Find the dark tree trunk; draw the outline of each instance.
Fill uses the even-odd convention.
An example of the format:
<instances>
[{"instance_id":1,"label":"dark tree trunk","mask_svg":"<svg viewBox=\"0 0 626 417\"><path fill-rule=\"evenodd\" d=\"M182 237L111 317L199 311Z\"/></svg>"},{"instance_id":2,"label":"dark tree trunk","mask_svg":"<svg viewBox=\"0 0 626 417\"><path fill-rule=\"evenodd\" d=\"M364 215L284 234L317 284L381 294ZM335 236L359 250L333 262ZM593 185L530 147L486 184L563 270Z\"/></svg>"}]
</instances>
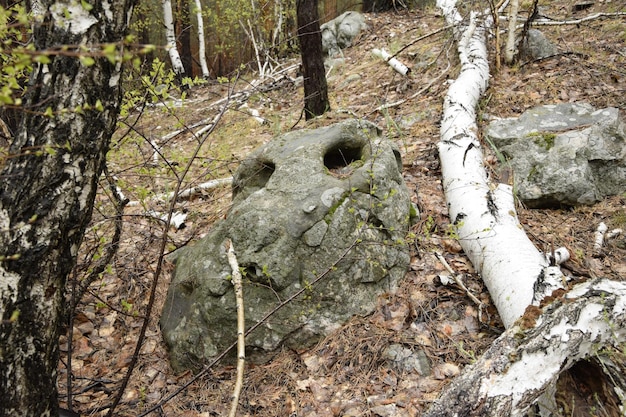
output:
<instances>
[{"instance_id":1,"label":"dark tree trunk","mask_svg":"<svg viewBox=\"0 0 626 417\"><path fill-rule=\"evenodd\" d=\"M51 61L48 65L34 64L29 91L23 106L28 110L21 121L8 157L0 175L0 316L0 416L58 416L56 377L59 355L58 343L65 299L64 289L67 276L75 264L77 251L91 216L98 178L102 169L110 139L115 127L121 96L120 81L121 63L111 63L106 57L96 57L93 65L85 66L74 56L60 54L49 57ZM133 0L90 1L92 10L54 18L52 13L44 13L41 23L34 23L33 40L36 50L61 50L60 45L81 45L96 49L103 43L117 43L124 40ZM68 5L52 0L39 1L44 12L54 6L63 11Z\"/></svg>"},{"instance_id":2,"label":"dark tree trunk","mask_svg":"<svg viewBox=\"0 0 626 417\"><path fill-rule=\"evenodd\" d=\"M182 63L185 69L185 74L193 78L193 66L191 42L191 26L189 4L187 0L178 0L177 5L178 16L176 19L176 26L177 39L180 47Z\"/></svg>"},{"instance_id":3,"label":"dark tree trunk","mask_svg":"<svg viewBox=\"0 0 626 417\"><path fill-rule=\"evenodd\" d=\"M300 45L302 61L302 67L304 82L304 99L305 103L304 110L306 120L323 114L330 109L325 73L320 26L318 15L317 0L297 0L298 37Z\"/></svg>"},{"instance_id":4,"label":"dark tree trunk","mask_svg":"<svg viewBox=\"0 0 626 417\"><path fill-rule=\"evenodd\" d=\"M395 8L395 2L392 0L364 0L362 6L362 11L367 13L374 12L378 12L387 11Z\"/></svg>"}]
</instances>

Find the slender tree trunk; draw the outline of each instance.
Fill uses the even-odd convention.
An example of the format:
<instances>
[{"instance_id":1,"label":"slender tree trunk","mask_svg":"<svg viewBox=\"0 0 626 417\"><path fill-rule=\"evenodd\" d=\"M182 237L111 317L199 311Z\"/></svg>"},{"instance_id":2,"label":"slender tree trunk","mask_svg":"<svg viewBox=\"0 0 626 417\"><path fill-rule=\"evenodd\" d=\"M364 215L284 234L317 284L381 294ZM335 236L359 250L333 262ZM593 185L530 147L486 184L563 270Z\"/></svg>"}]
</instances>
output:
<instances>
[{"instance_id":1,"label":"slender tree trunk","mask_svg":"<svg viewBox=\"0 0 626 417\"><path fill-rule=\"evenodd\" d=\"M181 59L186 74L191 77L193 76L193 66L191 42L191 25L188 0L177 0L176 32L178 36L178 44L180 45Z\"/></svg>"},{"instance_id":2,"label":"slender tree trunk","mask_svg":"<svg viewBox=\"0 0 626 417\"><path fill-rule=\"evenodd\" d=\"M202 73L203 79L208 79L210 75L206 59L205 35L204 30L204 22L202 12L202 5L200 0L195 0L196 9L197 25L199 52L199 57Z\"/></svg>"},{"instance_id":3,"label":"slender tree trunk","mask_svg":"<svg viewBox=\"0 0 626 417\"><path fill-rule=\"evenodd\" d=\"M176 36L171 0L162 0L162 4L163 10L167 47L173 71L176 75L179 81L181 81L185 74L185 69L183 64L177 47Z\"/></svg>"},{"instance_id":4,"label":"slender tree trunk","mask_svg":"<svg viewBox=\"0 0 626 417\"><path fill-rule=\"evenodd\" d=\"M510 65L513 63L516 56L516 50L515 39L516 41L515 31L517 23L518 12L519 4L519 0L511 0L509 12L509 21L507 39L505 50L505 64Z\"/></svg>"},{"instance_id":5,"label":"slender tree trunk","mask_svg":"<svg viewBox=\"0 0 626 417\"><path fill-rule=\"evenodd\" d=\"M24 106L28 111L23 118L0 176L0 353L0 416L58 416L56 373L59 357L58 340L62 318L66 277L74 266L78 249L91 216L98 178L101 172L111 135L114 130L121 98L121 62L111 63L106 57L96 57L93 65L85 66L76 56L52 55L48 64L33 64L33 74ZM103 43L123 41L132 10L133 0L93 1L89 12L80 6L58 1L42 0L31 9L44 11L33 24L33 41L37 50L60 50L60 45L84 45L88 48L96 48ZM70 13L58 12L69 8Z\"/></svg>"},{"instance_id":6,"label":"slender tree trunk","mask_svg":"<svg viewBox=\"0 0 626 417\"><path fill-rule=\"evenodd\" d=\"M321 33L320 28L317 5L317 0L297 0L298 39L299 39L301 51L305 101L304 111L306 120L323 114L330 109L323 57Z\"/></svg>"}]
</instances>

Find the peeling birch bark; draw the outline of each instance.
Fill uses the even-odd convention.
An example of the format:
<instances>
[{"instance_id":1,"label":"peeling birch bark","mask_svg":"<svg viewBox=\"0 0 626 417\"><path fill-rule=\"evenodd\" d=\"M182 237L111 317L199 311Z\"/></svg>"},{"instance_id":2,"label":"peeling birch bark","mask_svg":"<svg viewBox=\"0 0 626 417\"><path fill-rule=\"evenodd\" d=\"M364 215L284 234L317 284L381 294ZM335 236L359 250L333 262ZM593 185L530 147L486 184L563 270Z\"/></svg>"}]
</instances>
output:
<instances>
[{"instance_id":1,"label":"peeling birch bark","mask_svg":"<svg viewBox=\"0 0 626 417\"><path fill-rule=\"evenodd\" d=\"M522 416L536 403L542 416L556 411L555 393L562 394L556 383L560 375L573 366L581 365L586 371L594 369L598 378L606 382L602 389L603 407L611 407L613 415L625 415L626 359L612 362L600 354L602 349L622 351L626 338L626 284L607 280L597 280L579 285L564 296L563 279L558 263L570 256L565 249L559 249L550 254L541 254L528 239L517 219L511 187L504 184L493 185L489 183L483 164L483 155L478 141L475 109L488 84L489 74L485 37L490 22L473 12L467 24L456 10L454 0L439 0L438 4L449 23L456 25L454 31L462 66L459 76L450 87L445 99L440 141L438 145L442 168L443 184L450 217L457 229L461 246L486 285L507 329L477 362L468 367L447 387L424 417L461 416ZM547 305L543 310L536 306L542 301Z\"/></svg>"},{"instance_id":2,"label":"peeling birch bark","mask_svg":"<svg viewBox=\"0 0 626 417\"><path fill-rule=\"evenodd\" d=\"M448 23L455 24L455 36L458 41L458 51L462 66L459 76L450 87L444 101L444 113L441 126L441 139L438 145L442 169L443 184L450 218L457 229L460 243L464 251L487 286L505 326L509 328L523 313L527 306L533 303L538 304L544 296L562 287L562 275L557 267L552 267L544 255L538 251L526 235L517 218L511 185L503 184L494 185L489 182L483 163L483 153L476 134L477 130L475 109L480 98L487 88L490 75L485 37L489 22L472 12L469 24L464 24L452 1L441 0L438 4L444 11Z\"/></svg>"},{"instance_id":3,"label":"peeling birch bark","mask_svg":"<svg viewBox=\"0 0 626 417\"><path fill-rule=\"evenodd\" d=\"M578 285L562 298L549 305L538 318L539 309L529 309L522 319L500 336L480 358L477 362L467 367L442 393L440 397L423 417L466 416L523 416L543 394L555 385L559 375L582 359L598 357L600 361L607 361L600 352L601 346L614 346L621 349L626 341L626 283L604 280L596 280ZM608 398L604 401L615 402L616 397L623 416L626 409L623 402L626 386L620 365L610 375L615 384L613 388L613 399Z\"/></svg>"}]
</instances>

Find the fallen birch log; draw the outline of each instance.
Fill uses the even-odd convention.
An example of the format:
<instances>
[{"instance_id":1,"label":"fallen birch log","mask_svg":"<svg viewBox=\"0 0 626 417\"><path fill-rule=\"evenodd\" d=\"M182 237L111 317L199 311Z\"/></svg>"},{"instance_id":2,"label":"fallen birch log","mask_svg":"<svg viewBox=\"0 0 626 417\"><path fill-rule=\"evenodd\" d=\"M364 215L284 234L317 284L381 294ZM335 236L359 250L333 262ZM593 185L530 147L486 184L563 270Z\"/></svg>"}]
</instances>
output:
<instances>
[{"instance_id":1,"label":"fallen birch log","mask_svg":"<svg viewBox=\"0 0 626 417\"><path fill-rule=\"evenodd\" d=\"M177 194L177 199L188 199L199 194L204 190L207 190L229 185L232 183L232 177L227 177L225 178L217 179L206 182L194 187L188 188ZM164 193L158 194L150 198L151 201L170 201L174 196L174 192ZM138 206L142 204L142 201L134 200L136 201L131 201L126 205L131 206Z\"/></svg>"},{"instance_id":2,"label":"fallen birch log","mask_svg":"<svg viewBox=\"0 0 626 417\"><path fill-rule=\"evenodd\" d=\"M624 415L626 391L625 377L626 361L622 353L626 339L626 284L607 280L595 281L579 285L566 294L564 278L557 261L566 259L569 255L565 249L560 249L551 254L541 254L525 234L517 218L511 185L490 183L483 164L483 155L477 135L476 108L487 87L490 75L486 45L486 33L491 24L489 12L482 15L472 12L468 21L461 16L455 6L455 0L438 0L437 5L442 9L448 23L455 26L454 34L462 67L458 77L450 86L444 101L440 141L438 145L442 169L442 180L450 218L456 228L462 248L485 283L507 330L473 365L466 367L441 395L424 416L522 416L536 404L541 415L559 414L556 395L567 398L577 393L571 384L556 385L560 375L573 366L607 384L584 387L591 393L589 408L598 404L612 411L606 415ZM619 359L609 363L601 352L615 352Z\"/></svg>"},{"instance_id":3,"label":"fallen birch log","mask_svg":"<svg viewBox=\"0 0 626 417\"><path fill-rule=\"evenodd\" d=\"M542 311L538 308L529 308L523 317L497 339L478 361L467 367L444 391L423 417L466 416L524 416L535 403L547 392L553 392L559 375L583 359L588 359L584 366L600 367L594 375L594 380L585 382L597 385L607 382L597 400L600 406L622 411L619 415L625 415L624 395L626 388L624 363L608 355L609 350L600 350L599 346L612 346L620 352L626 342L626 284L603 279L580 284L565 295L562 299L554 301ZM554 411L555 404L550 404L548 408Z\"/></svg>"},{"instance_id":4,"label":"fallen birch log","mask_svg":"<svg viewBox=\"0 0 626 417\"><path fill-rule=\"evenodd\" d=\"M411 72L410 68L398 60L383 49L378 49L376 48L372 50L372 54L377 57L382 59L388 63L394 70L402 75L407 76Z\"/></svg>"}]
</instances>

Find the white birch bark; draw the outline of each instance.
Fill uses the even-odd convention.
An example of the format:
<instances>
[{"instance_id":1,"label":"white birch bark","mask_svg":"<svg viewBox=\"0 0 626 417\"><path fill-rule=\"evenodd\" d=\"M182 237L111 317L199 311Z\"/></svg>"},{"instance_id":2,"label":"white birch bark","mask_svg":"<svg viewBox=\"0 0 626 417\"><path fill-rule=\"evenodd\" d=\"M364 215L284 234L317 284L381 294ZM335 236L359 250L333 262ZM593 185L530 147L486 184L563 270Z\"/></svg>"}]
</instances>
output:
<instances>
[{"instance_id":1,"label":"white birch bark","mask_svg":"<svg viewBox=\"0 0 626 417\"><path fill-rule=\"evenodd\" d=\"M177 48L171 0L162 0L164 22L166 37L166 45L174 73L180 78L185 74L185 70Z\"/></svg>"},{"instance_id":2,"label":"white birch bark","mask_svg":"<svg viewBox=\"0 0 626 417\"><path fill-rule=\"evenodd\" d=\"M483 163L483 154L478 140L475 109L481 96L488 86L489 70L485 34L489 21L473 13L469 24L464 24L452 0L439 0L438 4L450 24L454 24L462 68L458 77L450 87L444 101L444 113L441 126L441 139L438 145L442 168L443 184L450 217L457 229L460 244L487 286L506 328L521 316L528 305L536 303L559 286L561 276L558 267L550 267L546 257L537 250L527 237L517 219L511 187L505 184L494 185L489 183Z\"/></svg>"},{"instance_id":3,"label":"white birch bark","mask_svg":"<svg viewBox=\"0 0 626 417\"><path fill-rule=\"evenodd\" d=\"M508 34L505 49L505 62L508 66L512 63L515 57L516 50L515 39L515 32L517 23L517 19L519 4L519 0L511 0L509 16Z\"/></svg>"},{"instance_id":4,"label":"white birch bark","mask_svg":"<svg viewBox=\"0 0 626 417\"><path fill-rule=\"evenodd\" d=\"M373 55L382 59L388 63L395 71L405 76L409 74L411 69L391 55L386 50L374 48L372 51Z\"/></svg>"},{"instance_id":5,"label":"white birch bark","mask_svg":"<svg viewBox=\"0 0 626 417\"><path fill-rule=\"evenodd\" d=\"M583 366L595 366L608 382L612 403L621 415L625 415L626 380L623 376L626 364L617 362L608 367L598 353L603 347L612 346L621 351L626 340L626 283L598 280L580 284L564 296L564 300L556 299L542 310L537 307L526 308L562 286L562 276L559 269L535 248L523 232L516 216L511 187L503 184L491 186L482 163L483 157L476 134L475 109L488 84L489 74L485 37L489 22L472 13L469 24L465 23L455 8L455 0L437 0L449 23L454 24L461 66L460 76L452 84L445 99L439 147L444 188L450 216L457 228L460 244L487 286L507 329L481 357L450 384L424 416L523 416L533 404L539 403L542 411L555 410L553 399L557 380L560 374L582 359L591 359ZM558 252L553 258L567 258L567 252ZM541 405L545 401L549 401L546 408Z\"/></svg>"},{"instance_id":6,"label":"white birch bark","mask_svg":"<svg viewBox=\"0 0 626 417\"><path fill-rule=\"evenodd\" d=\"M197 25L198 37L199 53L199 57L202 73L204 79L208 79L210 75L206 59L205 35L204 30L204 26L202 12L202 5L200 0L195 0L196 9Z\"/></svg>"},{"instance_id":7,"label":"white birch bark","mask_svg":"<svg viewBox=\"0 0 626 417\"><path fill-rule=\"evenodd\" d=\"M564 299L553 303L537 321L514 326L501 335L481 357L478 361L464 369L463 373L446 388L438 399L423 417L472 416L524 416L532 405L538 401L544 393L553 389L560 374L582 359L594 357L611 383L612 397L621 398L617 405L621 410L621 416L626 412L623 395L626 384L623 374L623 365L612 361L607 357L599 353L600 347L611 346L621 349L626 338L626 283L607 280L596 280L581 284L565 295Z\"/></svg>"}]
</instances>

